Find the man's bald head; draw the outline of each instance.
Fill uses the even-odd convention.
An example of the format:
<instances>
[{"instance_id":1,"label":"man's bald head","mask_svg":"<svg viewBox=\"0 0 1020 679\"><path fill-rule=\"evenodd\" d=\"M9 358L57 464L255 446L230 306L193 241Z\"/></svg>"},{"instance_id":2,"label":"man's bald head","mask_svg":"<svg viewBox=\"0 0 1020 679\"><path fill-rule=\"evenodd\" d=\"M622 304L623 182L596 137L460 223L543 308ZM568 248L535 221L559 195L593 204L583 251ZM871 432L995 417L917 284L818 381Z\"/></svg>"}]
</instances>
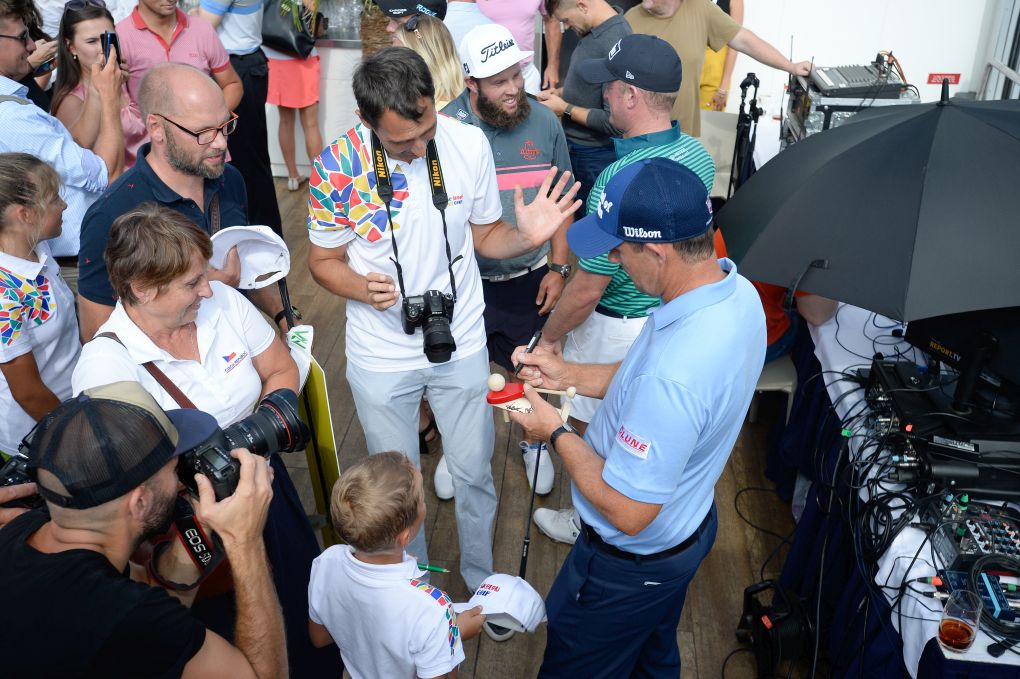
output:
<instances>
[{"instance_id":1,"label":"man's bald head","mask_svg":"<svg viewBox=\"0 0 1020 679\"><path fill-rule=\"evenodd\" d=\"M226 106L221 88L209 75L190 65L174 63L169 63L156 66L149 70L141 82L138 95L138 104L144 121L152 114L172 116L186 110L207 110Z\"/></svg>"}]
</instances>

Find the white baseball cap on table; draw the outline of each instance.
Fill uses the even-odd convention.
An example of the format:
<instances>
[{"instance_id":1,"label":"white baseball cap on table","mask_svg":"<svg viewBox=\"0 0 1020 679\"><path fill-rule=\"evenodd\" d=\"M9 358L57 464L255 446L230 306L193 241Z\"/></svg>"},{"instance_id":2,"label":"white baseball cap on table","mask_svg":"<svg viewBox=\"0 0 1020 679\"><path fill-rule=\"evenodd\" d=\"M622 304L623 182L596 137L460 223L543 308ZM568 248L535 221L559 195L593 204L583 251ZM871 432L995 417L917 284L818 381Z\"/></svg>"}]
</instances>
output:
<instances>
[{"instance_id":1,"label":"white baseball cap on table","mask_svg":"<svg viewBox=\"0 0 1020 679\"><path fill-rule=\"evenodd\" d=\"M260 225L233 226L221 230L212 235L213 253L209 263L214 267L223 268L228 251L233 247L237 247L241 268L239 289L256 289L265 287L283 278L289 273L290 263L289 249L284 241L267 226Z\"/></svg>"},{"instance_id":2,"label":"white baseball cap on table","mask_svg":"<svg viewBox=\"0 0 1020 679\"><path fill-rule=\"evenodd\" d=\"M477 78L487 78L532 57L533 52L520 50L515 39L508 29L498 24L485 24L474 28L465 35L459 47L459 53L462 59L465 75Z\"/></svg>"},{"instance_id":3,"label":"white baseball cap on table","mask_svg":"<svg viewBox=\"0 0 1020 679\"><path fill-rule=\"evenodd\" d=\"M526 581L519 577L506 574L494 574L485 579L468 602L455 604L454 608L458 613L481 605L487 622L521 632L534 632L538 625L547 620L543 598Z\"/></svg>"}]
</instances>

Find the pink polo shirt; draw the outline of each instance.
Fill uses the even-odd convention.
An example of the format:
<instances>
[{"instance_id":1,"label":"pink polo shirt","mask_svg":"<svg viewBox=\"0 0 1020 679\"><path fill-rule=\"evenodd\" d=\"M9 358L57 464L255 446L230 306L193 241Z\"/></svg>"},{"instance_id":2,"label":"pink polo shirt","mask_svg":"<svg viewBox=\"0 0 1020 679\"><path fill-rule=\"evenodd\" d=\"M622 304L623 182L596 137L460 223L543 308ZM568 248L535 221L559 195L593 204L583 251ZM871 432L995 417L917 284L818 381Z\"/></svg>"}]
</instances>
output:
<instances>
[{"instance_id":1,"label":"pink polo shirt","mask_svg":"<svg viewBox=\"0 0 1020 679\"><path fill-rule=\"evenodd\" d=\"M220 39L211 24L197 16L190 16L177 9L177 25L169 45L161 37L146 26L136 7L128 17L117 23L116 30L124 58L129 68L128 91L132 101L137 101L138 88L143 77L150 68L163 63L182 63L191 65L211 75L225 70L230 64L228 55Z\"/></svg>"},{"instance_id":2,"label":"pink polo shirt","mask_svg":"<svg viewBox=\"0 0 1020 679\"><path fill-rule=\"evenodd\" d=\"M527 51L534 51L535 33L535 15L540 14L546 16L544 0L515 0L511 2L506 0L475 0L482 13L492 21L501 25L509 30L517 42L520 49ZM530 63L533 59L529 59L524 63Z\"/></svg>"}]
</instances>

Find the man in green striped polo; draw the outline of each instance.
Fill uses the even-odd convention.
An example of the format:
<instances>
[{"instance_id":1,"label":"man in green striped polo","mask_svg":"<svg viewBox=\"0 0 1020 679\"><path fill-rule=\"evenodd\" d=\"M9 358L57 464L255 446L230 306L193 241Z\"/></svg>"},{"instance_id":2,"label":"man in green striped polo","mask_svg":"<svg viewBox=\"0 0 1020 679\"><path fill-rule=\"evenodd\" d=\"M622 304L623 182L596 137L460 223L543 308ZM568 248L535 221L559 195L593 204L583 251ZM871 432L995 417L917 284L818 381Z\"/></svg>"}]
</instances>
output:
<instances>
[{"instance_id":1,"label":"man in green striped polo","mask_svg":"<svg viewBox=\"0 0 1020 679\"><path fill-rule=\"evenodd\" d=\"M682 132L671 113L682 79L681 62L674 48L662 39L649 35L635 34L623 38L613 46L606 58L587 60L580 65L580 76L593 85L604 85L603 96L609 106L611 123L623 132L623 138L613 139L618 160L602 171L588 196L587 213L597 211L605 186L618 171L634 162L651 157L666 157L690 168L711 191L715 170L713 159L698 140ZM660 304L660 300L641 293L621 266L604 255L590 259L580 259L578 268L544 327L540 345L550 351L560 352L562 338L567 337L561 353L568 361L584 363L611 363L621 361L642 328L649 312ZM580 529L574 509L558 511L540 508L534 514L534 521L547 536L562 542L573 543ZM573 425L582 433L601 401L577 396L572 409Z\"/></svg>"}]
</instances>

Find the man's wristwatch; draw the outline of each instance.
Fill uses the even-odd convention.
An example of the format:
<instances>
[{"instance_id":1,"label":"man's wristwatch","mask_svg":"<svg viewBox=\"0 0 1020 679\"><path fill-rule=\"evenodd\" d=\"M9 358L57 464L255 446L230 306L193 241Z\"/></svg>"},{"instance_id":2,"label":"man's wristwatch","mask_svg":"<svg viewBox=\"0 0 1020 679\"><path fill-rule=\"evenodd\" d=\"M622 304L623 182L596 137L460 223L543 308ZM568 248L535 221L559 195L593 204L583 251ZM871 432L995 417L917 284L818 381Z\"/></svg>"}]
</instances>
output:
<instances>
[{"instance_id":1,"label":"man's wristwatch","mask_svg":"<svg viewBox=\"0 0 1020 679\"><path fill-rule=\"evenodd\" d=\"M563 115L568 118L572 118L572 113L575 107L572 103L567 103L563 112Z\"/></svg>"},{"instance_id":2,"label":"man's wristwatch","mask_svg":"<svg viewBox=\"0 0 1020 679\"><path fill-rule=\"evenodd\" d=\"M567 264L562 264L548 263L548 269L553 272L558 274L564 278L564 279L568 278L572 270L571 265Z\"/></svg>"},{"instance_id":3,"label":"man's wristwatch","mask_svg":"<svg viewBox=\"0 0 1020 679\"><path fill-rule=\"evenodd\" d=\"M579 435L576 429L567 423L565 423L552 432L549 439L550 446L554 449L556 449L556 442L560 436L568 433L572 434Z\"/></svg>"}]
</instances>

